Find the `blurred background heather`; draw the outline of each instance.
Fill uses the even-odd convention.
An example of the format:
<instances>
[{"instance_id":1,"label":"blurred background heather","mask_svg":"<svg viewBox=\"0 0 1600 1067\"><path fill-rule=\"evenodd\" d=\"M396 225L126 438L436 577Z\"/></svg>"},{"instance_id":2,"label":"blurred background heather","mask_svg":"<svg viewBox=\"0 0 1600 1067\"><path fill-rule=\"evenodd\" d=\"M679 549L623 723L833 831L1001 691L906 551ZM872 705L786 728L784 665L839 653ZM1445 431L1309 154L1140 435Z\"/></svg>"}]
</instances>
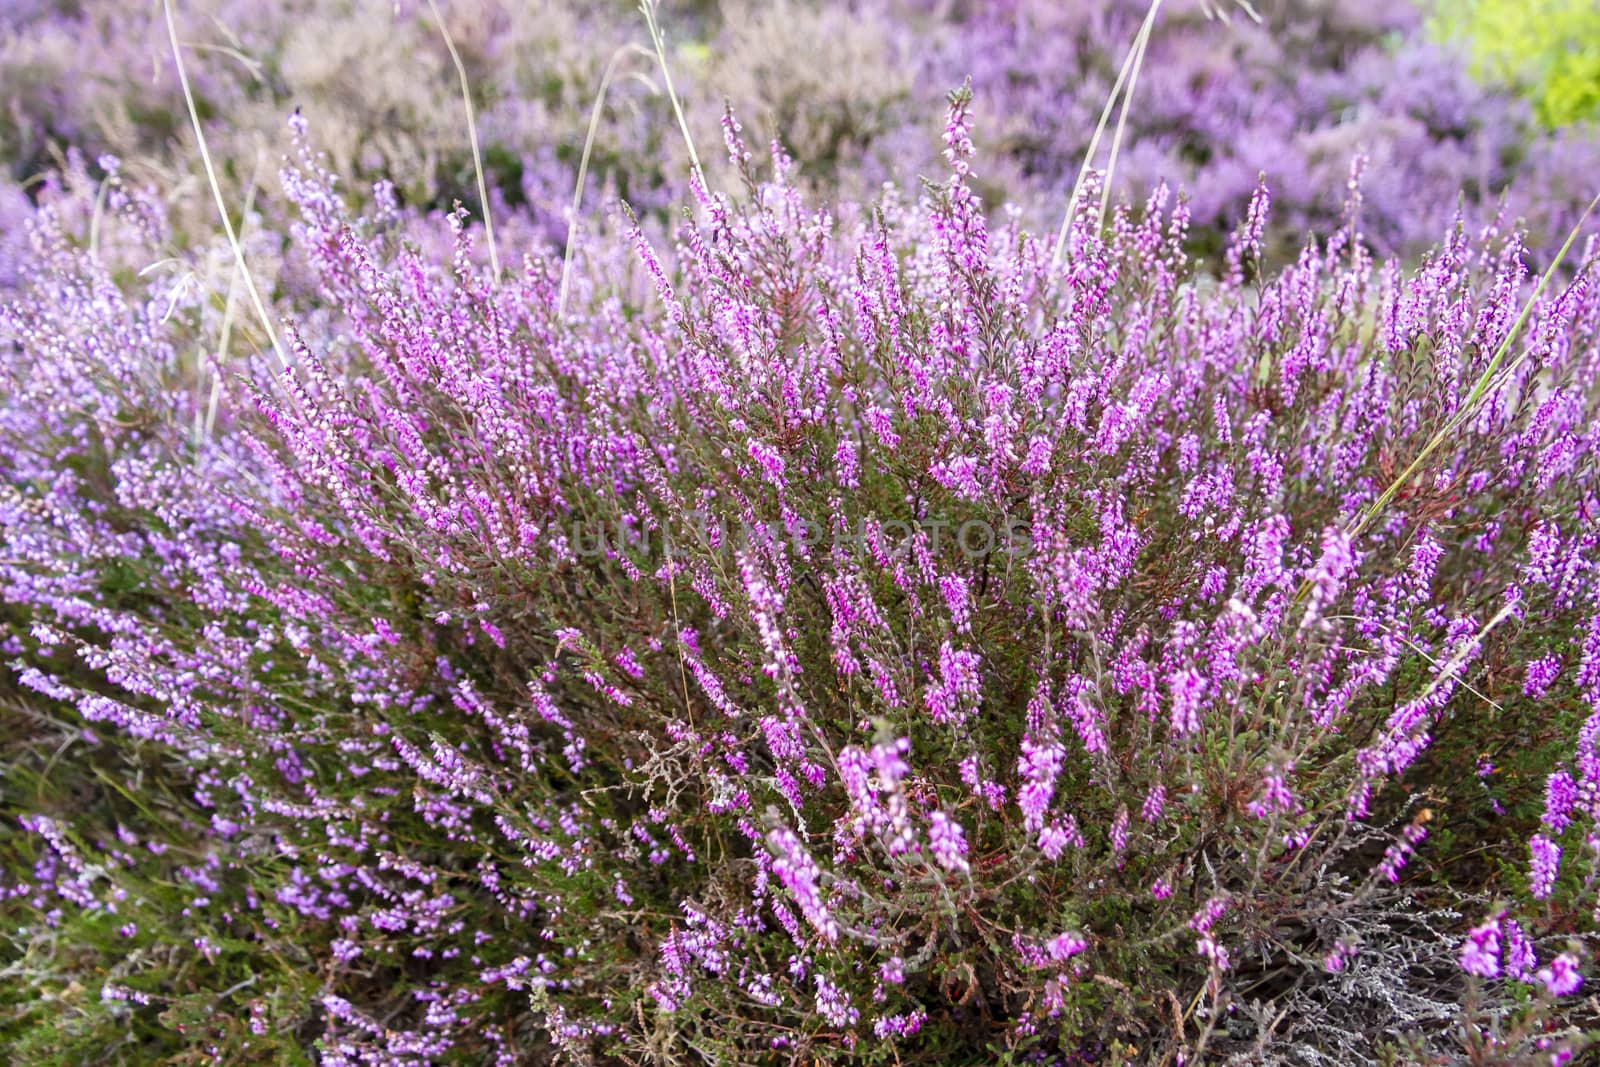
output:
<instances>
[{"instance_id":1,"label":"blurred background heather","mask_svg":"<svg viewBox=\"0 0 1600 1067\"><path fill-rule=\"evenodd\" d=\"M1139 200L1163 180L1190 196L1196 249L1213 250L1240 219L1262 172L1274 190L1277 236L1286 248L1338 219L1353 157L1366 156L1362 229L1378 254L1413 254L1436 239L1458 210L1472 227L1504 210L1527 227L1534 250L1561 239L1590 195L1585 178L1600 168L1600 149L1592 125L1600 84L1595 7L1584 0L1475 0L1434 10L1389 0L1277 0L1250 6L1222 0L1172 0L1160 10L1125 123L1114 179L1116 192ZM757 145L777 136L795 158L805 183L859 198L890 177L934 172L942 94L971 78L981 159L978 188L991 208L1010 202L1044 225L1072 187L1108 95L1148 6L1141 0L1062 4L1045 0L782 0L760 3L663 3L658 18L695 139L715 144L723 107L731 105ZM393 182L402 204L433 210L478 200L457 72L427 5L416 0L199 0L177 6L201 113L224 176L237 194L252 186L269 202L292 108L309 117L317 145L357 196L379 179ZM639 213L665 212L687 162L636 7L621 0L576 4L542 0L473 0L439 5L471 86L493 209L555 242L562 241L585 137L596 114L585 201L594 206L621 198ZM77 151L92 174L102 153L119 157L125 176L161 189L173 204L201 204L199 170L159 5L145 0L8 0L0 14L0 150L11 180L30 196ZM1108 134L1095 162L1107 163Z\"/></svg>"}]
</instances>

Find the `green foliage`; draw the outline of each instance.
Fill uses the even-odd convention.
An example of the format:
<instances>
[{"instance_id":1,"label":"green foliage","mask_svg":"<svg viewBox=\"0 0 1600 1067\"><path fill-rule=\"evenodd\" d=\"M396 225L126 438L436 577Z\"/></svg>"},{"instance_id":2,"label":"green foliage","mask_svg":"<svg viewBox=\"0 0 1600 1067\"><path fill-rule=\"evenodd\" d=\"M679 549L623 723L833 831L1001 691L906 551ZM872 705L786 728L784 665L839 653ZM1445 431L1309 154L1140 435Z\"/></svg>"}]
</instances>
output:
<instances>
[{"instance_id":1,"label":"green foliage","mask_svg":"<svg viewBox=\"0 0 1600 1067\"><path fill-rule=\"evenodd\" d=\"M1600 112L1600 7L1591 0L1448 0L1440 4L1435 23L1446 38L1466 41L1475 71L1482 78L1515 86L1531 101L1540 124L1553 129L1592 119Z\"/></svg>"}]
</instances>

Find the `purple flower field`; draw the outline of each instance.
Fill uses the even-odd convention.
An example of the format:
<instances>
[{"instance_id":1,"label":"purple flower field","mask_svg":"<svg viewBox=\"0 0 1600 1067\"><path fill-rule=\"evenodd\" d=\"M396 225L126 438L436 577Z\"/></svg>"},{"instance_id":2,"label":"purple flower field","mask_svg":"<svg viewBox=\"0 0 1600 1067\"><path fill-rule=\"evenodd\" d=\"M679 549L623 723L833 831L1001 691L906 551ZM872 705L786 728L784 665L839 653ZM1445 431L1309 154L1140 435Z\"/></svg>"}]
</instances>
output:
<instances>
[{"instance_id":1,"label":"purple flower field","mask_svg":"<svg viewBox=\"0 0 1600 1067\"><path fill-rule=\"evenodd\" d=\"M1334 1L610 0L0 0L0 1061L25 1065L1198 1065L1576 1065L1600 1046L1600 375L1600 131L1541 128L1515 87L1478 80L1421 6Z\"/></svg>"}]
</instances>

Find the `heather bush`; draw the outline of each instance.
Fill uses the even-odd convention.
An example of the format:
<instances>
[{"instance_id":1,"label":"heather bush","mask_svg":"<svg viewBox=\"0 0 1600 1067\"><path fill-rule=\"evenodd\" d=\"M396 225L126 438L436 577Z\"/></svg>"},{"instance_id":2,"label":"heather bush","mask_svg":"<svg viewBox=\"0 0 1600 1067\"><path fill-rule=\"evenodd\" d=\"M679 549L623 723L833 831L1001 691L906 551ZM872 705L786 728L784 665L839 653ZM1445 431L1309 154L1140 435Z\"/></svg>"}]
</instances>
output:
<instances>
[{"instance_id":1,"label":"heather bush","mask_svg":"<svg viewBox=\"0 0 1600 1067\"><path fill-rule=\"evenodd\" d=\"M536 243L495 285L457 212L440 257L386 195L350 208L302 133L282 186L299 211L290 254L307 274L263 324L247 324L203 247L172 247L159 201L120 180L68 182L37 214L0 327L0 613L6 659L0 1041L19 1062L627 1063L1564 1062L1585 1040L1579 999L1596 901L1600 616L1594 573L1597 295L1583 244L1571 280L1537 291L1514 233L1454 227L1415 269L1371 257L1360 184L1349 183L1342 224L1285 261L1271 255L1265 187L1214 262L1190 259L1190 203L1161 190L1100 226L1087 196L1062 248L982 209L966 91L951 97L941 181L863 204L807 198L778 146L759 171L731 115L724 124L731 180L691 178L691 207L667 242L629 221L591 228L566 265ZM166 251L172 275L129 269Z\"/></svg>"}]
</instances>

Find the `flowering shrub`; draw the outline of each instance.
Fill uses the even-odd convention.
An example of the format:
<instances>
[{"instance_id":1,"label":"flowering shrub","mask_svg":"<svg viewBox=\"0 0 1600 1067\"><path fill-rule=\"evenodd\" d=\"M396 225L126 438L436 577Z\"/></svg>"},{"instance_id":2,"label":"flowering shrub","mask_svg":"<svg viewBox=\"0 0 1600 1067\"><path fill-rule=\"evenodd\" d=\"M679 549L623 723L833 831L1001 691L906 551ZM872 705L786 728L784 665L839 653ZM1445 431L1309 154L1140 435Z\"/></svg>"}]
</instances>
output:
<instances>
[{"instance_id":1,"label":"flowering shrub","mask_svg":"<svg viewBox=\"0 0 1600 1067\"><path fill-rule=\"evenodd\" d=\"M351 214L303 140L283 183L301 216L291 239L318 286L281 327L212 345L226 302L122 269L165 240L160 208L112 177L91 256L75 241L71 200L38 215L18 297L0 313L0 587L7 699L3 904L6 966L0 1039L21 1062L126 1056L340 1064L579 1062L1170 1062L1253 1054L1286 1062L1377 1062L1381 1055L1513 1063L1573 1054L1599 850L1600 602L1594 576L1597 293L1589 273L1536 295L1515 236L1457 229L1413 271L1369 256L1353 182L1344 225L1282 266L1265 258L1266 189L1208 274L1187 257L1189 206L1161 191L1100 229L1086 205L1062 249L982 212L966 91L951 97L943 183L864 206L809 203L778 148L763 178L731 117L724 124L734 192L692 181L693 207L666 248L635 226L585 242L564 295L560 260L533 251L495 287L458 215L448 262L407 245L391 200Z\"/></svg>"}]
</instances>

